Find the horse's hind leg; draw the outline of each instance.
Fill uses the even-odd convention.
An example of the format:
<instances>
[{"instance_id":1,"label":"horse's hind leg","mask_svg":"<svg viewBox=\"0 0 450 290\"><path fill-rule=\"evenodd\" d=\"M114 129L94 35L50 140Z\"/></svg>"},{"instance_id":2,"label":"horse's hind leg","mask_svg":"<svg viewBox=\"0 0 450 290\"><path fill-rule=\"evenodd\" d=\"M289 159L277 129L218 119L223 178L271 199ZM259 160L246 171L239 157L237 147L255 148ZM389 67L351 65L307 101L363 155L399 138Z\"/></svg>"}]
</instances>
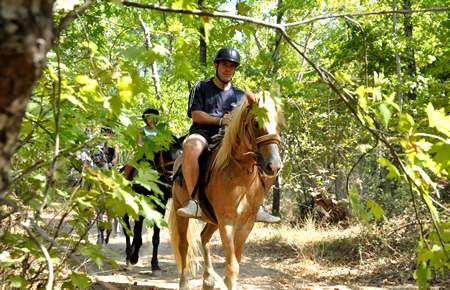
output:
<instances>
[{"instance_id":1,"label":"horse's hind leg","mask_svg":"<svg viewBox=\"0 0 450 290\"><path fill-rule=\"evenodd\" d=\"M211 224L207 224L202 231L201 236L201 241L202 245L205 268L203 276L203 280L202 289L209 290L214 289L214 283L215 285L214 276L211 274L215 272L214 271L211 260L210 249L210 240L214 232L219 228L215 225Z\"/></svg>"},{"instance_id":2,"label":"horse's hind leg","mask_svg":"<svg viewBox=\"0 0 450 290\"><path fill-rule=\"evenodd\" d=\"M160 242L160 229L156 224L153 228L154 231L152 239L153 251L151 263L152 268L152 272L154 276L162 276L162 271L158 263L158 250Z\"/></svg>"}]
</instances>

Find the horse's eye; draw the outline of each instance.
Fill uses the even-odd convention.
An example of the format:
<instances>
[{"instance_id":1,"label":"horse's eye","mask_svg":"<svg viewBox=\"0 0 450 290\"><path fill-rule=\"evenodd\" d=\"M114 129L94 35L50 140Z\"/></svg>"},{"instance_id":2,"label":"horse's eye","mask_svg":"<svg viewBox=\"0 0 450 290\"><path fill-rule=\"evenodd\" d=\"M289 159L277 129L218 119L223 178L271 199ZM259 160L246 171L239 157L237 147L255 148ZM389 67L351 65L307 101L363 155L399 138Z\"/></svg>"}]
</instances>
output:
<instances>
[{"instance_id":1,"label":"horse's eye","mask_svg":"<svg viewBox=\"0 0 450 290\"><path fill-rule=\"evenodd\" d=\"M254 121L253 124L254 128L259 129L259 125L258 120Z\"/></svg>"}]
</instances>

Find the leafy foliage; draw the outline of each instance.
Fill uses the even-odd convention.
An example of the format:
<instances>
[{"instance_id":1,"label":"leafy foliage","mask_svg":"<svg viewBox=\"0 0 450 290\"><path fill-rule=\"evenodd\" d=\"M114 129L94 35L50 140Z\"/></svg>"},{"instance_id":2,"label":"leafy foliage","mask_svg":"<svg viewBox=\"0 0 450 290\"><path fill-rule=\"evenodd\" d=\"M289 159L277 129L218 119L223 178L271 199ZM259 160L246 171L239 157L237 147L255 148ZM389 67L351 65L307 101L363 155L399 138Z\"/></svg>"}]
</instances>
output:
<instances>
[{"instance_id":1,"label":"leafy foliage","mask_svg":"<svg viewBox=\"0 0 450 290\"><path fill-rule=\"evenodd\" d=\"M67 274L66 269L78 263L72 253L86 255L101 267L105 261L116 263L101 254L98 247L88 240L87 221L97 216L89 210L95 207L106 210L110 217L145 214L148 225L166 225L154 209L158 201L137 195L131 189L132 184L114 169L105 171L84 169L76 153L97 143L118 144L121 152L120 164L130 163L139 169L139 177L134 182L159 193L154 171L135 162L144 155L167 147L171 133L182 135L188 131L190 121L186 114L188 91L196 80L214 76L213 55L222 46L234 46L240 51L242 61L232 81L240 87L246 85L253 89L267 91L281 98L287 125L283 132L285 162L282 189L294 195L288 205L314 207L313 199L322 190L333 189L337 199L348 199L355 213L370 229L393 216L407 203L422 226L418 241L416 278L420 287L425 289L434 269L440 271L449 265L449 220L442 212L448 211L448 191L439 193L438 182L446 181L450 164L449 84L448 19L441 15L449 12L417 13L412 16L413 36L404 34L405 15L397 15L397 34L393 33L392 14L332 18L284 27L292 43L272 29L254 22L218 17L211 18L128 7L117 1L94 3L57 36L53 49L48 55L48 65L29 102L11 173L12 183L1 211L0 259L2 263L2 278L16 288L34 287L46 278L45 265L52 264L55 268L55 279L68 289L87 288L91 280L83 273ZM232 13L274 23L293 23L332 13L358 13L362 11L392 11L391 2L330 1L304 1L300 7L297 1L239 1L236 8L226 1L206 1L201 8L206 11L228 10ZM138 129L142 126L141 113L148 105L160 108L161 114L157 128L160 133L154 143L137 150L135 142ZM58 1L54 17L57 26L84 3L80 1ZM198 8L194 3L180 0L165 2L166 7L191 9ZM198 57L200 37L207 42L207 67L201 64ZM413 3L412 10L444 5L437 1L420 1ZM149 26L151 45L146 47L139 17ZM116 134L112 140L101 135L100 126L108 123ZM91 187L86 188L72 181L75 170ZM396 51L401 55L401 81L397 74ZM298 45L309 61L302 58L292 44ZM408 71L413 60L417 73ZM206 35L200 36L198 30L205 27ZM49 261L39 245L48 250ZM266 113L254 110L262 119ZM414 92L415 99L405 97ZM446 202L436 203L441 196Z\"/></svg>"}]
</instances>

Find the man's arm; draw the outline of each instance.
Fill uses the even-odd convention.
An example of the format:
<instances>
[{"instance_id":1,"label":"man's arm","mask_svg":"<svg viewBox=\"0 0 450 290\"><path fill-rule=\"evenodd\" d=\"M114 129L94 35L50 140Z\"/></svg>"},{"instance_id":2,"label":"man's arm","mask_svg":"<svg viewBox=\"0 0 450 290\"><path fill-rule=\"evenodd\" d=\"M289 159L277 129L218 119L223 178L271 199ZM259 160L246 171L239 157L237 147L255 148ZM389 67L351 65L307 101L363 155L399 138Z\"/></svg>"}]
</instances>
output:
<instances>
[{"instance_id":1,"label":"man's arm","mask_svg":"<svg viewBox=\"0 0 450 290\"><path fill-rule=\"evenodd\" d=\"M219 121L223 118L212 116L202 111L194 110L196 111L191 111L192 120L196 123L200 124L209 125L215 125L220 126L218 125L226 126L228 125L231 119L231 114L228 114L224 115L221 125Z\"/></svg>"}]
</instances>

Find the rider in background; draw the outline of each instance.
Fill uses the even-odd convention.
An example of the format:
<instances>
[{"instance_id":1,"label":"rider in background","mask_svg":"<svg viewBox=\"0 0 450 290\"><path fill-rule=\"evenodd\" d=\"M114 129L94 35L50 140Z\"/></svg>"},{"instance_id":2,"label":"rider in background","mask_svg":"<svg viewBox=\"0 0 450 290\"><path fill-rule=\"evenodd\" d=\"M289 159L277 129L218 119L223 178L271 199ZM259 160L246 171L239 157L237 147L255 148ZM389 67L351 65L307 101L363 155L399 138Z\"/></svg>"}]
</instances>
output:
<instances>
[{"instance_id":1,"label":"rider in background","mask_svg":"<svg viewBox=\"0 0 450 290\"><path fill-rule=\"evenodd\" d=\"M108 168L111 169L118 162L119 156L119 148L117 144L115 144L112 146L109 145L108 142L105 142L106 158L107 156ZM101 127L101 129L102 133L107 137L113 138L114 137L114 133L111 126L108 124ZM122 232L121 225L118 220L118 218L114 218L114 233L115 237L119 237L120 236Z\"/></svg>"},{"instance_id":2,"label":"rider in background","mask_svg":"<svg viewBox=\"0 0 450 290\"><path fill-rule=\"evenodd\" d=\"M244 91L233 84L231 82L237 68L240 64L240 56L237 50L231 47L223 47L215 54L214 65L216 72L216 76L210 79L199 81L195 84L190 93L188 108L188 116L194 121L190 129L190 134L185 143L182 160L183 174L185 179L188 192L191 197L199 176L199 165L198 160L202 152L207 149L209 143L211 143L211 137L218 133L222 126L226 126L230 123L232 115L223 113L227 111L231 112L238 102L247 95ZM202 211L196 200L190 199L186 207L178 209L177 214L181 216L188 217L201 218ZM278 223L282 220L265 212L262 205L256 217L256 221L271 223ZM265 181L270 183L266 188L266 194L276 178L270 181ZM198 199L198 194L196 194L196 199Z\"/></svg>"},{"instance_id":3,"label":"rider in background","mask_svg":"<svg viewBox=\"0 0 450 290\"><path fill-rule=\"evenodd\" d=\"M105 144L106 156L107 156L108 168L111 169L117 162L119 158L119 149L117 143L112 146L110 146L107 141ZM106 137L110 137L110 138L114 137L114 133L110 125L106 125L102 126L101 129L102 133L104 133Z\"/></svg>"},{"instance_id":4,"label":"rider in background","mask_svg":"<svg viewBox=\"0 0 450 290\"><path fill-rule=\"evenodd\" d=\"M137 135L137 146L139 147L143 147L146 140L150 140L154 138L153 137L157 135L157 131L154 127L154 123L155 125L157 123L157 119L154 117L159 115L159 111L156 108L152 107L147 107L149 108L145 109L142 115L142 118L145 124L145 126L141 128L140 129Z\"/></svg>"}]
</instances>

